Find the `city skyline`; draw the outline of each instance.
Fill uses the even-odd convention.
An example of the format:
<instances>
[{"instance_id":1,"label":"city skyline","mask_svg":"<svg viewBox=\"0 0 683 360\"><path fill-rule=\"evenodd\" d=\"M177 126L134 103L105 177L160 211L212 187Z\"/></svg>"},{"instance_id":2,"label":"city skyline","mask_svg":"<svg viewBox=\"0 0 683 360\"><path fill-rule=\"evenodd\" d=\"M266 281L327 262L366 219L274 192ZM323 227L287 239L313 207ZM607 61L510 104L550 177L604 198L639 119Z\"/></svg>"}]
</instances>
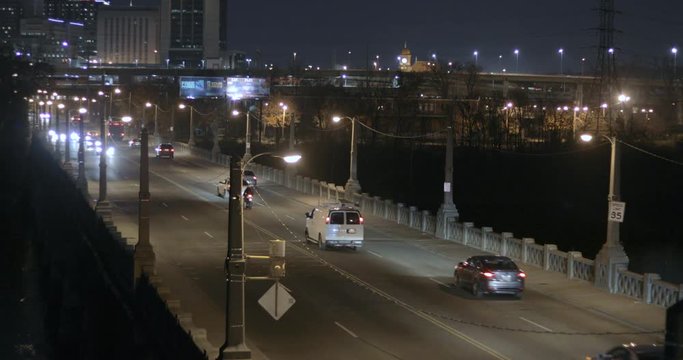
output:
<instances>
[{"instance_id":1,"label":"city skyline","mask_svg":"<svg viewBox=\"0 0 683 360\"><path fill-rule=\"evenodd\" d=\"M228 6L228 48L245 52L252 58L259 51L264 62L271 62L281 66L288 65L294 60L304 66L310 65L328 68L334 63L359 68L370 67L379 54L379 66L396 68L396 58L405 43L418 60L425 60L433 55L462 63L475 60L486 71L513 71L543 73L580 73L582 59L587 72L597 58L599 0L580 0L569 3L554 3L535 0L522 3L504 3L488 0L465 4L461 2L445 4L437 0L425 0L418 7L413 3L370 3L353 0L342 3L320 3L308 0L296 0L287 2L264 1L256 2L230 2ZM636 62L646 66L654 65L654 58L672 57L671 48L683 44L683 22L675 18L683 9L683 3L660 1L646 4L635 1L615 1L615 44L619 63ZM155 5L158 1L135 1L133 5ZM128 6L128 0L112 2L117 6Z\"/></svg>"}]
</instances>

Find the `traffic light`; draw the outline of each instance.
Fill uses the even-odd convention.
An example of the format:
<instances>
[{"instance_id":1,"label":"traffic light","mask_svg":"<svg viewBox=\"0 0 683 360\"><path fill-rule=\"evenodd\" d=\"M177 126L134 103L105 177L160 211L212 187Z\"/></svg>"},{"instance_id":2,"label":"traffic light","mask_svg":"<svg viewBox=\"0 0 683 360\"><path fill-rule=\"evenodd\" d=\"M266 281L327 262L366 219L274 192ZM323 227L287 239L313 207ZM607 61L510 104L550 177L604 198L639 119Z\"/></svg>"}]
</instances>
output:
<instances>
[{"instance_id":1,"label":"traffic light","mask_svg":"<svg viewBox=\"0 0 683 360\"><path fill-rule=\"evenodd\" d=\"M271 257L270 260L270 274L272 278L278 279L284 277L285 277L285 259L280 257Z\"/></svg>"},{"instance_id":2,"label":"traffic light","mask_svg":"<svg viewBox=\"0 0 683 360\"><path fill-rule=\"evenodd\" d=\"M285 247L286 243L282 240L270 240L270 244L269 253L270 264L269 268L271 277L277 279L281 278L285 276Z\"/></svg>"}]
</instances>

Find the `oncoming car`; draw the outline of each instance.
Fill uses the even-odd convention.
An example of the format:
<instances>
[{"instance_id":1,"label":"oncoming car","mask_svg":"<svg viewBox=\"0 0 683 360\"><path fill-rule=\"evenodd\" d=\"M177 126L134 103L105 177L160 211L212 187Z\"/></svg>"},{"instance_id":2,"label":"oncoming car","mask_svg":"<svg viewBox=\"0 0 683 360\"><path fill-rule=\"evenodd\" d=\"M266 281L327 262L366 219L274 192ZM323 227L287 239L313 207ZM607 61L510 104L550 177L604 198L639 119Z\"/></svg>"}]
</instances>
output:
<instances>
[{"instance_id":1,"label":"oncoming car","mask_svg":"<svg viewBox=\"0 0 683 360\"><path fill-rule=\"evenodd\" d=\"M656 344L639 344L629 343L613 348L607 352L598 355L594 357L586 358L592 360L665 360L665 346Z\"/></svg>"},{"instance_id":2,"label":"oncoming car","mask_svg":"<svg viewBox=\"0 0 683 360\"><path fill-rule=\"evenodd\" d=\"M257 180L256 176L254 172L250 170L244 170L243 173L243 178L249 185L256 186L257 184Z\"/></svg>"},{"instance_id":3,"label":"oncoming car","mask_svg":"<svg viewBox=\"0 0 683 360\"><path fill-rule=\"evenodd\" d=\"M172 144L168 143L162 143L155 148L156 156L157 158L166 157L172 159L174 158L174 148Z\"/></svg>"},{"instance_id":4,"label":"oncoming car","mask_svg":"<svg viewBox=\"0 0 683 360\"><path fill-rule=\"evenodd\" d=\"M490 255L483 255L469 257L465 262L458 263L454 270L454 280L456 287L468 286L476 297L480 297L485 294L509 294L521 299L524 288L526 275L509 257Z\"/></svg>"},{"instance_id":5,"label":"oncoming car","mask_svg":"<svg viewBox=\"0 0 683 360\"><path fill-rule=\"evenodd\" d=\"M140 147L141 145L141 139L139 138L134 138L130 140L129 140L128 144L130 148Z\"/></svg>"},{"instance_id":6,"label":"oncoming car","mask_svg":"<svg viewBox=\"0 0 683 360\"><path fill-rule=\"evenodd\" d=\"M342 203L338 203L315 208L310 212L306 212L306 220L305 237L306 241L313 240L317 242L320 249L323 250L329 247L349 247L355 250L363 245L364 235L363 217L358 209L348 204Z\"/></svg>"}]
</instances>

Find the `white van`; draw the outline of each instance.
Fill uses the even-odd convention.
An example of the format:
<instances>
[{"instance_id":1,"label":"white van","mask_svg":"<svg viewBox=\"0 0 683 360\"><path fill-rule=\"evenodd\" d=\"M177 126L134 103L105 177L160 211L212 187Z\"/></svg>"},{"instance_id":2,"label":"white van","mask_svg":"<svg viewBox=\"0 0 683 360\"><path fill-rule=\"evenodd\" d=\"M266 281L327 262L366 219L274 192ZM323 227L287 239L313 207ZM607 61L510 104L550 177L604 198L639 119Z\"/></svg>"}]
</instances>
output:
<instances>
[{"instance_id":1,"label":"white van","mask_svg":"<svg viewBox=\"0 0 683 360\"><path fill-rule=\"evenodd\" d=\"M363 218L359 210L349 204L341 203L337 203L315 208L310 212L306 212L306 224L305 235L306 241L312 240L318 243L320 249L324 249L328 247L350 247L355 250L363 244L364 235Z\"/></svg>"}]
</instances>

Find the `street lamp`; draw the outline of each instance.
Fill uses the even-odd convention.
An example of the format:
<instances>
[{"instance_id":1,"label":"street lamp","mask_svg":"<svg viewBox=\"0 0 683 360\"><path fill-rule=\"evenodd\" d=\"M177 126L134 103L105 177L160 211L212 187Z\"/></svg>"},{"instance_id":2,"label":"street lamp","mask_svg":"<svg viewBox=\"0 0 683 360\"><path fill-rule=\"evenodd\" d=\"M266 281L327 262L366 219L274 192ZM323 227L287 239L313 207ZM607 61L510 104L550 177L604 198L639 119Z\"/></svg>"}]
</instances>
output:
<instances>
[{"instance_id":1,"label":"street lamp","mask_svg":"<svg viewBox=\"0 0 683 360\"><path fill-rule=\"evenodd\" d=\"M251 136L250 129L250 109L245 110L246 119L246 123L245 146L245 150L244 154L243 159L248 162L250 160L251 156L251 144L250 140ZM237 110L233 110L232 113L233 116L237 116L241 113Z\"/></svg>"},{"instance_id":2,"label":"street lamp","mask_svg":"<svg viewBox=\"0 0 683 360\"><path fill-rule=\"evenodd\" d=\"M284 130L286 118L286 112L288 108L289 107L285 104L281 102L280 101L279 105L283 110L282 120L281 137L284 138Z\"/></svg>"},{"instance_id":3,"label":"street lamp","mask_svg":"<svg viewBox=\"0 0 683 360\"><path fill-rule=\"evenodd\" d=\"M563 57L564 51L561 47L558 51L558 52L560 56L560 73L562 76L563 72Z\"/></svg>"},{"instance_id":4,"label":"street lamp","mask_svg":"<svg viewBox=\"0 0 683 360\"><path fill-rule=\"evenodd\" d=\"M514 52L516 59L516 63L515 72L518 73L519 71L518 72L519 56L519 50L517 49L515 49Z\"/></svg>"},{"instance_id":5,"label":"street lamp","mask_svg":"<svg viewBox=\"0 0 683 360\"><path fill-rule=\"evenodd\" d=\"M246 277L246 260L244 252L243 213L243 197L241 192L243 172L247 165L256 158L266 155L273 155L267 152L255 155L243 164L238 157L231 157L230 166L230 195L229 199L227 253L224 265L226 272L226 298L225 333L224 344L219 348L220 359L251 359L251 353L245 342L245 310L244 297ZM297 162L302 156L291 154L286 156L277 156L288 162Z\"/></svg>"},{"instance_id":6,"label":"street lamp","mask_svg":"<svg viewBox=\"0 0 683 360\"><path fill-rule=\"evenodd\" d=\"M60 147L61 136L60 132L59 121L59 115L60 111L64 109L65 105L61 103L57 105L58 109L55 114L55 130L57 134L57 139L55 147L55 151L58 161L61 160Z\"/></svg>"},{"instance_id":7,"label":"street lamp","mask_svg":"<svg viewBox=\"0 0 683 360\"><path fill-rule=\"evenodd\" d=\"M606 240L596 257L595 281L598 286L608 288L612 293L615 289L616 285L616 274L619 268L627 268L629 260L619 240L619 226L623 219L625 204L619 201L620 195L620 158L619 145L620 141L613 136L600 135L611 143L610 169L610 174L608 194L608 215ZM580 137L583 142L591 142L593 138L591 134L582 134Z\"/></svg>"},{"instance_id":8,"label":"street lamp","mask_svg":"<svg viewBox=\"0 0 683 360\"><path fill-rule=\"evenodd\" d=\"M475 67L479 66L478 65L478 52L476 49L473 53L473 54L475 61Z\"/></svg>"},{"instance_id":9,"label":"street lamp","mask_svg":"<svg viewBox=\"0 0 683 360\"><path fill-rule=\"evenodd\" d=\"M672 53L674 57L673 70L673 76L675 80L676 75L677 59L677 55L678 49L675 47L674 46L671 50L671 54Z\"/></svg>"},{"instance_id":10,"label":"street lamp","mask_svg":"<svg viewBox=\"0 0 683 360\"><path fill-rule=\"evenodd\" d=\"M78 139L79 143L78 154L78 170L77 185L78 187L84 195L87 195L87 180L85 174L85 165L84 142L85 138L84 129L84 122L85 114L89 111L85 108L82 107L78 109L80 115L79 130L79 135Z\"/></svg>"},{"instance_id":11,"label":"street lamp","mask_svg":"<svg viewBox=\"0 0 683 360\"><path fill-rule=\"evenodd\" d=\"M355 124L357 120L357 117L339 116L335 116L331 119L337 123L343 119L347 119L351 121L351 134L350 157L350 176L346 183L345 188L347 194L360 193L361 191L361 187L359 182L357 179L357 141L355 128Z\"/></svg>"},{"instance_id":12,"label":"street lamp","mask_svg":"<svg viewBox=\"0 0 683 360\"><path fill-rule=\"evenodd\" d=\"M190 127L189 132L190 132L189 136L188 145L193 146L195 146L194 133L193 119L193 115L194 109L192 105L186 105L182 103L178 105L178 108L182 110L189 106L190 110Z\"/></svg>"}]
</instances>

